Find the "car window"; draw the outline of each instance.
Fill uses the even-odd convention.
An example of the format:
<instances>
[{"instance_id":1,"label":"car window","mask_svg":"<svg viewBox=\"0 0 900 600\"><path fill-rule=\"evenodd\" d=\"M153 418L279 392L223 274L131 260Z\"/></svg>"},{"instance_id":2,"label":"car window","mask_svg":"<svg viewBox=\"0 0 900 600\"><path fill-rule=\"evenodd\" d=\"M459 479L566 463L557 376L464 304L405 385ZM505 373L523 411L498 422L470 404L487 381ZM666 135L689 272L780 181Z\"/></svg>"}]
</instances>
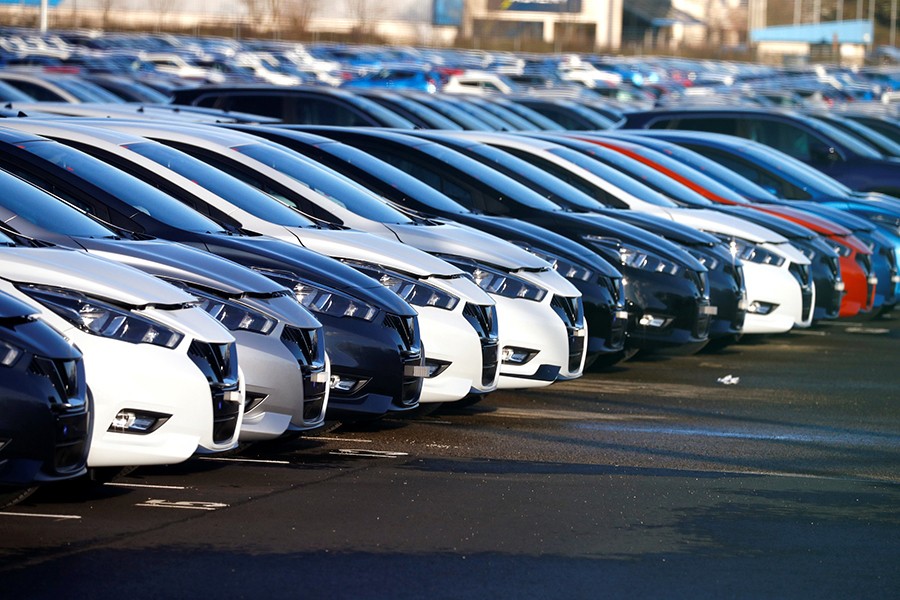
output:
<instances>
[{"instance_id":1,"label":"car window","mask_svg":"<svg viewBox=\"0 0 900 600\"><path fill-rule=\"evenodd\" d=\"M812 197L808 192L784 179L773 174L750 160L703 146L692 146L686 143L685 146L715 161L779 197L787 199L807 200Z\"/></svg>"},{"instance_id":2,"label":"car window","mask_svg":"<svg viewBox=\"0 0 900 600\"><path fill-rule=\"evenodd\" d=\"M285 110L283 97L275 95L259 94L235 94L225 98L224 106L229 110L237 112L242 112L264 116L278 118L283 118ZM200 105L204 106L217 107L216 103Z\"/></svg>"}]
</instances>

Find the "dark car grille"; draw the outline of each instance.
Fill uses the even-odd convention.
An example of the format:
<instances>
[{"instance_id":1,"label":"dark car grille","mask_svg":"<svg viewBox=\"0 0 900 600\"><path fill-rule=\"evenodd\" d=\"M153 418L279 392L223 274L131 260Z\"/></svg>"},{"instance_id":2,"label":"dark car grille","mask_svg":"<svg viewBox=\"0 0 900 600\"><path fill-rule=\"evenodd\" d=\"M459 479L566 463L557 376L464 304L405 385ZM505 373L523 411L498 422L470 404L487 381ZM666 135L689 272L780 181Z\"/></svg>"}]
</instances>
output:
<instances>
[{"instance_id":1,"label":"dark car grille","mask_svg":"<svg viewBox=\"0 0 900 600\"><path fill-rule=\"evenodd\" d=\"M82 371L77 360L52 359L34 356L28 367L28 373L49 379L55 393L48 396L48 401L55 416L55 447L53 457L53 469L58 473L64 473L80 469L84 465L89 437L90 420Z\"/></svg>"},{"instance_id":2,"label":"dark car grille","mask_svg":"<svg viewBox=\"0 0 900 600\"><path fill-rule=\"evenodd\" d=\"M794 263L790 265L790 271L796 280L800 283L802 287L808 287L810 284L810 269L808 265L802 265Z\"/></svg>"},{"instance_id":3,"label":"dark car grille","mask_svg":"<svg viewBox=\"0 0 900 600\"><path fill-rule=\"evenodd\" d=\"M551 301L551 306L563 321L567 328L569 352L568 370L573 371L579 369L585 350L586 337L584 333L584 314L583 303L580 297L569 297L554 295Z\"/></svg>"},{"instance_id":4,"label":"dark car grille","mask_svg":"<svg viewBox=\"0 0 900 600\"><path fill-rule=\"evenodd\" d=\"M707 292L707 278L704 272L695 271L691 270L686 270L686 277L696 285L701 294L705 295Z\"/></svg>"},{"instance_id":5,"label":"dark car grille","mask_svg":"<svg viewBox=\"0 0 900 600\"><path fill-rule=\"evenodd\" d=\"M419 334L417 330L417 322L416 317L402 317L397 315L389 314L385 316L385 325L390 328L395 330L399 333L404 345L404 350L409 351L415 351L419 346Z\"/></svg>"},{"instance_id":6,"label":"dark car grille","mask_svg":"<svg viewBox=\"0 0 900 600\"><path fill-rule=\"evenodd\" d=\"M833 257L828 257L825 259L828 267L833 277L837 278L840 274L840 265L839 258Z\"/></svg>"},{"instance_id":7,"label":"dark car grille","mask_svg":"<svg viewBox=\"0 0 900 600\"><path fill-rule=\"evenodd\" d=\"M618 304L624 296L623 283L621 278L616 278L601 276L600 279L601 283L609 292L613 302L613 304Z\"/></svg>"},{"instance_id":8,"label":"dark car grille","mask_svg":"<svg viewBox=\"0 0 900 600\"><path fill-rule=\"evenodd\" d=\"M869 255L858 253L856 256L856 262L862 267L865 272L867 276L871 274L872 268L872 264Z\"/></svg>"},{"instance_id":9,"label":"dark car grille","mask_svg":"<svg viewBox=\"0 0 900 600\"><path fill-rule=\"evenodd\" d=\"M79 395L79 375L78 362L74 360L57 360L35 356L29 365L28 371L33 374L48 378L56 394L48 398L54 411L58 414L67 412L83 410L85 399Z\"/></svg>"},{"instance_id":10,"label":"dark car grille","mask_svg":"<svg viewBox=\"0 0 900 600\"><path fill-rule=\"evenodd\" d=\"M328 383L323 381L317 382L313 380L313 376L325 372L325 357L323 333L320 329L302 329L290 326L285 326L280 339L296 359L301 369L304 389L303 418L308 421L317 419L321 413L325 398Z\"/></svg>"},{"instance_id":11,"label":"dark car grille","mask_svg":"<svg viewBox=\"0 0 900 600\"><path fill-rule=\"evenodd\" d=\"M242 408L240 402L225 400L225 394L229 391L236 391L239 386L234 344L214 344L202 342L196 340L191 343L188 351L188 355L206 377L210 385L212 395L213 417L213 440L217 443L225 442L234 436Z\"/></svg>"},{"instance_id":12,"label":"dark car grille","mask_svg":"<svg viewBox=\"0 0 900 600\"><path fill-rule=\"evenodd\" d=\"M567 327L574 327L579 328L583 327L584 317L582 300L578 297L569 297L554 295L551 301L551 306L564 322Z\"/></svg>"},{"instance_id":13,"label":"dark car grille","mask_svg":"<svg viewBox=\"0 0 900 600\"><path fill-rule=\"evenodd\" d=\"M497 330L496 307L488 305L480 305L467 303L463 310L463 315L476 331L481 338L497 337Z\"/></svg>"},{"instance_id":14,"label":"dark car grille","mask_svg":"<svg viewBox=\"0 0 900 600\"><path fill-rule=\"evenodd\" d=\"M499 352L498 327L495 306L467 303L463 310L464 316L479 335L482 352L482 373L481 382L483 386L489 385L494 381L499 365Z\"/></svg>"}]
</instances>

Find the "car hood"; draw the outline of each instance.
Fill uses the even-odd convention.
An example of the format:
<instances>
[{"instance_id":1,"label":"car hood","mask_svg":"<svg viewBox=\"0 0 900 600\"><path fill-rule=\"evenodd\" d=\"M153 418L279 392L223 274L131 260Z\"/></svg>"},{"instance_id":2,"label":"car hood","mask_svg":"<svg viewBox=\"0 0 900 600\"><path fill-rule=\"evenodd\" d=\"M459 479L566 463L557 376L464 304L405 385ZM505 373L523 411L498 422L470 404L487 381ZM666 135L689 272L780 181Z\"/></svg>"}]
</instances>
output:
<instances>
[{"instance_id":1,"label":"car hood","mask_svg":"<svg viewBox=\"0 0 900 600\"><path fill-rule=\"evenodd\" d=\"M152 276L127 266L98 257L91 256L82 251L57 248L3 248L0 263L0 275L11 282L44 285L74 290L99 298L136 308L150 305L169 306L186 304L196 301L191 295Z\"/></svg>"},{"instance_id":2,"label":"car hood","mask_svg":"<svg viewBox=\"0 0 900 600\"><path fill-rule=\"evenodd\" d=\"M377 264L419 277L437 276L442 277L453 277L462 275L462 271L446 262L412 246L373 234L359 231L295 228L290 228L304 246L312 250L332 257Z\"/></svg>"},{"instance_id":3,"label":"car hood","mask_svg":"<svg viewBox=\"0 0 900 600\"><path fill-rule=\"evenodd\" d=\"M407 224L387 224L388 229L394 232L401 241L426 252L460 256L499 267L509 271L523 270L540 270L550 268L549 263L515 245L491 235L467 227L448 224L432 226L422 226Z\"/></svg>"},{"instance_id":4,"label":"car hood","mask_svg":"<svg viewBox=\"0 0 900 600\"><path fill-rule=\"evenodd\" d=\"M38 313L35 308L3 292L0 296L0 319L11 319L30 316Z\"/></svg>"},{"instance_id":5,"label":"car hood","mask_svg":"<svg viewBox=\"0 0 900 600\"><path fill-rule=\"evenodd\" d=\"M734 216L707 209L674 208L676 209L665 209L671 218L676 221L703 231L740 238L756 243L773 243L780 244L788 241L785 237L767 228Z\"/></svg>"},{"instance_id":6,"label":"car hood","mask_svg":"<svg viewBox=\"0 0 900 600\"><path fill-rule=\"evenodd\" d=\"M256 295L269 295L286 289L266 277L241 265L215 255L178 243L159 240L147 241L128 241L93 239L76 240L92 254L126 264L159 277L175 279L210 290L214 290L227 297L236 297L247 294Z\"/></svg>"}]
</instances>

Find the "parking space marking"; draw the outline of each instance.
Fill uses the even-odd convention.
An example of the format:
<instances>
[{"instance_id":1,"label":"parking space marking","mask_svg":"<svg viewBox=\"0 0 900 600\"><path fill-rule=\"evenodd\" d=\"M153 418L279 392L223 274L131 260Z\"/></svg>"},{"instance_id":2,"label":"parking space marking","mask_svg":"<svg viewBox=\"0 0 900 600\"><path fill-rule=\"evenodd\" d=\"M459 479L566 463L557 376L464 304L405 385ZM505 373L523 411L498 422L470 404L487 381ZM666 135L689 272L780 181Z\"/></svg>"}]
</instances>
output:
<instances>
[{"instance_id":1,"label":"parking space marking","mask_svg":"<svg viewBox=\"0 0 900 600\"><path fill-rule=\"evenodd\" d=\"M291 461L281 460L248 459L243 458L223 457L199 457L199 460L228 462L245 463L268 464L289 465Z\"/></svg>"},{"instance_id":2,"label":"parking space marking","mask_svg":"<svg viewBox=\"0 0 900 600\"><path fill-rule=\"evenodd\" d=\"M845 328L845 332L850 333L856 333L874 335L881 335L889 333L890 329L885 328L867 327L855 326Z\"/></svg>"},{"instance_id":3,"label":"parking space marking","mask_svg":"<svg viewBox=\"0 0 900 600\"><path fill-rule=\"evenodd\" d=\"M332 455L361 457L384 458L395 458L410 455L405 452L372 450L370 449L339 449L328 453Z\"/></svg>"},{"instance_id":4,"label":"parking space marking","mask_svg":"<svg viewBox=\"0 0 900 600\"><path fill-rule=\"evenodd\" d=\"M188 488L185 486L155 485L147 484L139 484L119 482L108 482L103 485L115 487L138 488L163 489L183 490Z\"/></svg>"},{"instance_id":5,"label":"parking space marking","mask_svg":"<svg viewBox=\"0 0 900 600\"><path fill-rule=\"evenodd\" d=\"M172 501L161 499L149 499L145 502L136 504L135 506L142 507L165 508L212 511L230 506L224 503L197 501Z\"/></svg>"},{"instance_id":6,"label":"parking space marking","mask_svg":"<svg viewBox=\"0 0 900 600\"><path fill-rule=\"evenodd\" d=\"M28 513L6 512L0 512L0 516L26 517L41 518L47 518L61 520L78 520L82 518L80 515L69 515L47 514Z\"/></svg>"},{"instance_id":7,"label":"parking space marking","mask_svg":"<svg viewBox=\"0 0 900 600\"><path fill-rule=\"evenodd\" d=\"M339 438L337 437L311 436L306 439L314 440L337 441L344 442L367 443L373 443L373 440L365 439Z\"/></svg>"},{"instance_id":8,"label":"parking space marking","mask_svg":"<svg viewBox=\"0 0 900 600\"><path fill-rule=\"evenodd\" d=\"M643 415L619 413L598 413L579 411L528 409L519 409L500 407L496 411L483 413L484 417L513 418L518 419L541 420L549 419L556 420L621 421L650 420L657 421L669 418L661 415Z\"/></svg>"}]
</instances>

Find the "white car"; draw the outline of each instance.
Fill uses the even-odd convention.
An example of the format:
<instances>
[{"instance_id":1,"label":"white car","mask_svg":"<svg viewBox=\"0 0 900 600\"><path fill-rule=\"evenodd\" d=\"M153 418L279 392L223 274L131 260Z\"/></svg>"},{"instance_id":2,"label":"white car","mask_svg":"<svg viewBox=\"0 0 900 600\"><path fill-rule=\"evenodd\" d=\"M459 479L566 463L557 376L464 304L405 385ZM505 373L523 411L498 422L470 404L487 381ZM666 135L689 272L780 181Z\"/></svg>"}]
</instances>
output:
<instances>
[{"instance_id":1,"label":"white car","mask_svg":"<svg viewBox=\"0 0 900 600\"><path fill-rule=\"evenodd\" d=\"M386 204L383 200L334 171L277 144L246 134L214 128L182 128L174 125L110 124L110 128L128 131L168 143L250 183L307 214L379 236L385 244L379 263L386 267L402 255L395 241L403 242L409 253L412 247L432 254L471 274L496 303L502 361L498 388L505 389L544 386L556 380L576 379L583 373L587 332L580 291L543 260L513 244L473 229L449 224L417 222ZM334 257L374 265L372 249L361 255L345 241L349 236L335 236L333 232L287 226L296 215L278 215L273 202L249 201L222 190L220 195L237 199L219 208L247 228L285 239L296 236L304 245ZM422 277L447 270L432 258L417 252L394 268ZM436 344L429 342L422 308L418 307L427 354ZM429 402L432 385L426 381L421 402ZM490 390L475 385L471 392L482 393ZM438 346L445 345L446 338L436 338Z\"/></svg>"},{"instance_id":2,"label":"white car","mask_svg":"<svg viewBox=\"0 0 900 600\"><path fill-rule=\"evenodd\" d=\"M215 319L201 309L191 295L138 270L74 250L56 248L4 247L0 249L0 289L40 310L41 318L65 335L83 352L86 376L93 404L92 435L88 457L88 467L115 467L178 463L194 454L224 451L236 447L243 414L245 391L239 372L234 339Z\"/></svg>"},{"instance_id":3,"label":"white car","mask_svg":"<svg viewBox=\"0 0 900 600\"><path fill-rule=\"evenodd\" d=\"M604 178L593 164L595 160L578 152L546 140L522 136L474 132L466 132L460 135L503 149L512 149L525 160L534 157L565 169L574 176L603 190L630 209L658 215L727 240L734 255L742 259L747 298L743 333L750 334L783 333L795 326L808 327L812 322L814 299L814 286L808 285L803 288L791 271L792 265L808 268L810 261L783 236L757 224L713 210L685 208L649 202L637 197Z\"/></svg>"}]
</instances>

